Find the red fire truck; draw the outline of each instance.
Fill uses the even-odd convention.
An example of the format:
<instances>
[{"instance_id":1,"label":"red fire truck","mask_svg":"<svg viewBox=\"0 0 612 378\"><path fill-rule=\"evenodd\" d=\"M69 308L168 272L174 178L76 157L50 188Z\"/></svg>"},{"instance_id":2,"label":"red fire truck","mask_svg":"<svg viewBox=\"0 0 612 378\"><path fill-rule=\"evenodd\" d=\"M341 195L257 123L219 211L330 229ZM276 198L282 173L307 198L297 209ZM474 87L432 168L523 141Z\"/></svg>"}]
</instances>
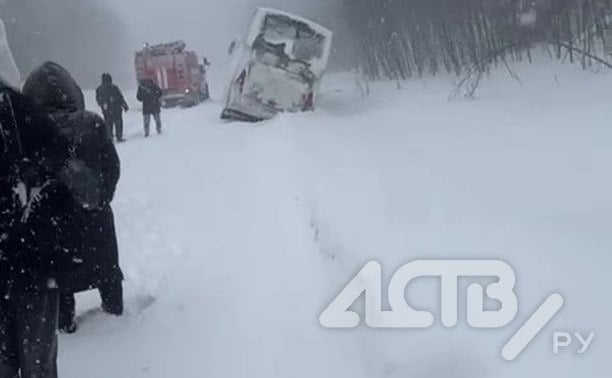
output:
<instances>
[{"instance_id":1,"label":"red fire truck","mask_svg":"<svg viewBox=\"0 0 612 378\"><path fill-rule=\"evenodd\" d=\"M162 106L166 107L185 106L194 106L209 98L209 88L206 78L206 71L209 64L206 58L201 63L195 52L186 50L186 45L182 40L153 46L145 45L143 49L136 53L135 62L136 71L138 80L151 79L163 90Z\"/></svg>"}]
</instances>

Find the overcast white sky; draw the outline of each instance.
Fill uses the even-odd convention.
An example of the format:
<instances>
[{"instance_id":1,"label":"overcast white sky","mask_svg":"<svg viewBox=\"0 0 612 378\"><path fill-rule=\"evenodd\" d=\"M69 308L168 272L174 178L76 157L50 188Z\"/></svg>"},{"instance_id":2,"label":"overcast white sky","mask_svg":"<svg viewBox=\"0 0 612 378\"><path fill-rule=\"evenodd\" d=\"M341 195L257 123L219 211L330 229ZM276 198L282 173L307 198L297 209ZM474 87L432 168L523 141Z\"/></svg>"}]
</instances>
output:
<instances>
[{"instance_id":1,"label":"overcast white sky","mask_svg":"<svg viewBox=\"0 0 612 378\"><path fill-rule=\"evenodd\" d=\"M233 37L241 34L245 23L255 8L250 0L110 0L124 19L130 39L129 43L132 49L138 49L144 42L153 43L168 42L179 39L185 40L191 48L197 51L200 55L209 56L211 60L218 60L222 57Z\"/></svg>"},{"instance_id":2,"label":"overcast white sky","mask_svg":"<svg viewBox=\"0 0 612 378\"><path fill-rule=\"evenodd\" d=\"M155 43L183 39L195 50L201 55L209 57L213 62L223 60L228 46L232 39L243 35L246 30L247 24L257 6L269 6L288 11L304 14L308 17L312 17L319 11L325 15L325 8L335 0L109 0L123 17L130 35L130 43L133 49L140 47L144 42Z\"/></svg>"},{"instance_id":3,"label":"overcast white sky","mask_svg":"<svg viewBox=\"0 0 612 378\"><path fill-rule=\"evenodd\" d=\"M207 57L212 64L209 78L214 86L223 84L227 78L230 60L227 53L229 45L234 38L242 38L247 31L250 19L258 6L270 7L302 15L320 23L336 32L341 28L340 23L334 21L334 10L341 4L343 0L107 0L112 4L124 20L128 34L128 41L123 44L130 47L124 50L126 61L132 61L134 52L146 42L152 44L182 39L201 57ZM126 65L126 70L122 76L132 78L127 82L132 82L134 74L131 65ZM348 45L344 40L337 45Z\"/></svg>"}]
</instances>

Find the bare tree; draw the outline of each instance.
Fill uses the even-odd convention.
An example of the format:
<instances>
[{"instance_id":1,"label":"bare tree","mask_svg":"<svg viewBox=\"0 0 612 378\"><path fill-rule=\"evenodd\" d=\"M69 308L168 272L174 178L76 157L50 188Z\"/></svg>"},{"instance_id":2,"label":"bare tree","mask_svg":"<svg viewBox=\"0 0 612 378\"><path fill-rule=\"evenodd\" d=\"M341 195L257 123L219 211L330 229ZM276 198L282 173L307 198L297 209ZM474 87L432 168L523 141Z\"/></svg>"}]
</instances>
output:
<instances>
[{"instance_id":1,"label":"bare tree","mask_svg":"<svg viewBox=\"0 0 612 378\"><path fill-rule=\"evenodd\" d=\"M603 50L604 31L612 20L612 0L381 0L345 0L345 15L349 20L353 31L361 42L360 70L371 79L404 79L412 76L435 75L443 71L460 77L454 96L460 93L468 97L473 96L483 75L487 74L492 66L503 65L517 81L518 77L509 65L514 61L531 61L531 49L537 46L550 45L554 47L554 57L580 63L586 68L595 65L611 67Z\"/></svg>"}]
</instances>

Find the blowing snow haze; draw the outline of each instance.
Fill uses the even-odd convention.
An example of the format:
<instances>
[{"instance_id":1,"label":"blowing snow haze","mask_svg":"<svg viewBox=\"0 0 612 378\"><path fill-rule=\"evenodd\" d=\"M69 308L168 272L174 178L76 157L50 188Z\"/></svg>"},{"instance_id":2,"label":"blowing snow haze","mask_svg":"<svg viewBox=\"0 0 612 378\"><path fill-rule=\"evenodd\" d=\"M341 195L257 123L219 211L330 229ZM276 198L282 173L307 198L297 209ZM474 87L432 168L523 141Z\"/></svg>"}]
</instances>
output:
<instances>
[{"instance_id":1,"label":"blowing snow haze","mask_svg":"<svg viewBox=\"0 0 612 378\"><path fill-rule=\"evenodd\" d=\"M0 0L0 378L549 378L604 378L610 375L612 236L612 0Z\"/></svg>"},{"instance_id":2,"label":"blowing snow haze","mask_svg":"<svg viewBox=\"0 0 612 378\"><path fill-rule=\"evenodd\" d=\"M110 0L106 1L78 0L0 0L0 16L6 23L9 39L19 68L25 75L46 60L56 61L67 67L84 86L91 88L96 85L102 72L111 72L117 81L127 86L134 86L135 82L133 63L134 53L145 43L156 44L181 39L200 56L207 57L212 63L213 77L216 69L222 68L228 64L227 49L232 40L243 36L253 13L258 6L267 6L304 15L332 28L341 26L333 21L333 16L342 3L341 0L316 0L312 1L284 0L263 1L251 0L179 0L169 1L147 0Z\"/></svg>"},{"instance_id":3,"label":"blowing snow haze","mask_svg":"<svg viewBox=\"0 0 612 378\"><path fill-rule=\"evenodd\" d=\"M135 83L133 62L135 53L144 43L155 44L184 39L189 48L212 63L210 77L213 82L224 80L229 60L227 52L232 40L243 37L255 9L260 6L274 8L306 17L332 30L334 39L330 69L359 69L369 78L405 79L416 76L435 75L441 72L458 75L467 67L500 50L505 54L508 46L526 48L535 43L544 42L554 36L559 50L559 41L575 39L575 23L587 28L601 19L600 12L608 6L603 0L588 0L596 5L585 9L587 21L568 21L574 17L581 2L577 0L539 0L531 2L520 0L395 0L177 0L171 1L149 0L0 0L0 16L4 20L17 65L24 75L46 60L54 60L64 65L82 85L91 88L96 85L102 72L110 72L122 85L133 87Z\"/></svg>"},{"instance_id":4,"label":"blowing snow haze","mask_svg":"<svg viewBox=\"0 0 612 378\"><path fill-rule=\"evenodd\" d=\"M310 1L284 0L261 1L255 0L190 0L162 1L140 0L125 1L121 0L111 0L114 9L122 18L126 26L127 38L132 49L136 49L146 42L152 44L180 39L202 56L206 56L211 61L213 70L228 63L228 47L234 38L243 38L255 9L260 6L271 7L286 11L303 15L332 28L342 26L333 22L333 17L342 4L342 0L314 0Z\"/></svg>"}]
</instances>

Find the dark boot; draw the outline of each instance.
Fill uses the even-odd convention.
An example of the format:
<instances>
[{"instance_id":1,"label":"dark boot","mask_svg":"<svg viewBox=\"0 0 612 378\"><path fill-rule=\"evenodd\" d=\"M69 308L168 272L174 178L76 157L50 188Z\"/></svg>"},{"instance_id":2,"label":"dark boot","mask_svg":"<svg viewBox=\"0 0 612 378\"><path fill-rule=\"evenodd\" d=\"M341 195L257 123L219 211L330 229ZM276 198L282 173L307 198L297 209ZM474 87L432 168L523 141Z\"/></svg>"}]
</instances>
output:
<instances>
[{"instance_id":1,"label":"dark boot","mask_svg":"<svg viewBox=\"0 0 612 378\"><path fill-rule=\"evenodd\" d=\"M99 290L102 302L102 309L107 313L114 315L119 316L123 315L124 308L123 297L123 292L122 283L121 279L112 278L104 282L99 285Z\"/></svg>"},{"instance_id":2,"label":"dark boot","mask_svg":"<svg viewBox=\"0 0 612 378\"><path fill-rule=\"evenodd\" d=\"M145 137L148 137L150 133L150 126L151 118L151 114L145 114L143 115L144 133Z\"/></svg>"},{"instance_id":3,"label":"dark boot","mask_svg":"<svg viewBox=\"0 0 612 378\"><path fill-rule=\"evenodd\" d=\"M74 334L77 330L77 325L75 321L75 317L76 313L75 306L76 306L74 294L69 292L67 293L61 293L60 296L59 321L59 331L68 334Z\"/></svg>"}]
</instances>

